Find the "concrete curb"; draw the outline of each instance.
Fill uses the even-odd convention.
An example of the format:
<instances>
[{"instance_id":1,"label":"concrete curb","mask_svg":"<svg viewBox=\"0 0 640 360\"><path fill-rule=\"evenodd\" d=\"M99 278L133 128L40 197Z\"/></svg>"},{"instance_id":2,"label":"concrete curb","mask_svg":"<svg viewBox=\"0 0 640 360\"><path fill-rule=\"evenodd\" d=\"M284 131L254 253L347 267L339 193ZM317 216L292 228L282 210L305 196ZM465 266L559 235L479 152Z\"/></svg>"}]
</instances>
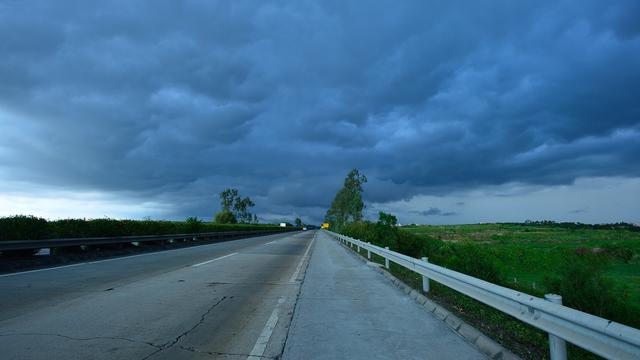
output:
<instances>
[{"instance_id":1,"label":"concrete curb","mask_svg":"<svg viewBox=\"0 0 640 360\"><path fill-rule=\"evenodd\" d=\"M381 274L404 292L436 317L442 321L460 336L477 347L483 353L487 355L490 359L499 360L521 360L521 358L514 354L504 347L462 320L438 304L434 302L384 269L383 265L369 261L353 251L353 255Z\"/></svg>"}]
</instances>

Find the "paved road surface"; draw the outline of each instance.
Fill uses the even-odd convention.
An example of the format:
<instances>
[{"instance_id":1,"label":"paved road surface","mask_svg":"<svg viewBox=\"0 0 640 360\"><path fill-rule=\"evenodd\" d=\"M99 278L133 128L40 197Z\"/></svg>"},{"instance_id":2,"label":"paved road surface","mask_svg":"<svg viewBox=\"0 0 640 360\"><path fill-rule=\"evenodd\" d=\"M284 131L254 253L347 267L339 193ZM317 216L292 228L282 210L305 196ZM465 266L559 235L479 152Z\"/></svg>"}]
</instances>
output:
<instances>
[{"instance_id":1,"label":"paved road surface","mask_svg":"<svg viewBox=\"0 0 640 360\"><path fill-rule=\"evenodd\" d=\"M0 359L152 359L291 359L484 359L480 353L403 293L324 233L311 231L273 235L106 260L0 276Z\"/></svg>"},{"instance_id":2,"label":"paved road surface","mask_svg":"<svg viewBox=\"0 0 640 360\"><path fill-rule=\"evenodd\" d=\"M280 234L80 264L57 268L0 276L0 359L206 359L217 358L241 359L279 356L282 351L290 319L306 264L304 255L309 253L314 231L291 234Z\"/></svg>"},{"instance_id":3,"label":"paved road surface","mask_svg":"<svg viewBox=\"0 0 640 360\"><path fill-rule=\"evenodd\" d=\"M285 360L308 359L425 359L487 359L474 346L468 343L387 280L324 233L319 233L315 242L314 249L294 314L283 358Z\"/></svg>"}]
</instances>

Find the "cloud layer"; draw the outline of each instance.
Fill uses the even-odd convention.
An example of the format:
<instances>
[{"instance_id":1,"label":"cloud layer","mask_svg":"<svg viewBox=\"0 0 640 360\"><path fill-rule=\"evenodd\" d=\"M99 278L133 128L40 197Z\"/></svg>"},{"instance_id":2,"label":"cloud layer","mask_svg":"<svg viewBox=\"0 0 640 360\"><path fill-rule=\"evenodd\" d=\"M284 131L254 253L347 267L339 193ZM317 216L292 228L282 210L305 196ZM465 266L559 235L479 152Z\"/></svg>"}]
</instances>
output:
<instances>
[{"instance_id":1,"label":"cloud layer","mask_svg":"<svg viewBox=\"0 0 640 360\"><path fill-rule=\"evenodd\" d=\"M369 177L366 200L379 203L512 183L543 185L569 184L582 177L640 177L640 161L640 6L637 0L610 2L589 1L523 2L497 1L490 5L459 2L324 1L261 2L155 1L142 2L0 1L0 180L6 190L16 181L61 190L110 193L138 202L170 204L165 216L209 215L215 211L218 191L234 185L257 200L259 213L272 218L297 214L318 221L349 168L357 167Z\"/></svg>"}]
</instances>

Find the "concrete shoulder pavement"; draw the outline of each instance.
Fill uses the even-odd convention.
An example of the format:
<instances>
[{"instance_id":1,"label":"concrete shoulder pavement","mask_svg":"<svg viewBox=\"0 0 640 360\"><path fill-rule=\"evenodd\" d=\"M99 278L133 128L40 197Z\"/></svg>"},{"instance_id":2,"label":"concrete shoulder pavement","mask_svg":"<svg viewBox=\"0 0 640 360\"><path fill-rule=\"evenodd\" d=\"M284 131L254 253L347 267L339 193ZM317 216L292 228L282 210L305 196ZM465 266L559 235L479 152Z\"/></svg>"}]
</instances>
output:
<instances>
[{"instance_id":1,"label":"concrete shoulder pavement","mask_svg":"<svg viewBox=\"0 0 640 360\"><path fill-rule=\"evenodd\" d=\"M357 259L324 233L318 233L316 242L297 304L282 359L479 359L487 359L484 355L398 289L388 282L383 280L382 276Z\"/></svg>"}]
</instances>

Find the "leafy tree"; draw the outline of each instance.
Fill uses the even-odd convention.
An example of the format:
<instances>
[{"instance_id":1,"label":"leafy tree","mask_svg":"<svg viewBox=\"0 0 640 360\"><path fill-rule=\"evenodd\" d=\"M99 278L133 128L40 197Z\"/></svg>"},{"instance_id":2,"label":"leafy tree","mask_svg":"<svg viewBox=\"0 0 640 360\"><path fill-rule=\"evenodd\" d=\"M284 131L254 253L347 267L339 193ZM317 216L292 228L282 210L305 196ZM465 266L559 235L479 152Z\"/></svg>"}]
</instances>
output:
<instances>
[{"instance_id":1,"label":"leafy tree","mask_svg":"<svg viewBox=\"0 0 640 360\"><path fill-rule=\"evenodd\" d=\"M235 202L237 202L239 197L238 194L238 190L236 189L226 189L219 194L222 207L223 210L232 211L233 206Z\"/></svg>"},{"instance_id":2,"label":"leafy tree","mask_svg":"<svg viewBox=\"0 0 640 360\"><path fill-rule=\"evenodd\" d=\"M248 197L241 198L237 189L226 189L219 194L222 210L214 216L217 223L250 223L255 220L257 223L257 217L250 213L248 210L256 204Z\"/></svg>"},{"instance_id":3,"label":"leafy tree","mask_svg":"<svg viewBox=\"0 0 640 360\"><path fill-rule=\"evenodd\" d=\"M243 198L237 197L235 202L233 206L234 214L240 223L249 223L253 220L253 215L247 210L252 207L256 204L248 197Z\"/></svg>"},{"instance_id":4,"label":"leafy tree","mask_svg":"<svg viewBox=\"0 0 640 360\"><path fill-rule=\"evenodd\" d=\"M295 221L295 226L300 227L303 225L302 220L300 218L296 218Z\"/></svg>"},{"instance_id":5,"label":"leafy tree","mask_svg":"<svg viewBox=\"0 0 640 360\"><path fill-rule=\"evenodd\" d=\"M364 208L364 204L362 198L362 185L367 182L366 176L360 173L357 169L353 169L347 174L342 187L335 196L333 201L325 216L325 221L333 225L337 230L346 224L353 222L357 222L362 220L362 212Z\"/></svg>"},{"instance_id":6,"label":"leafy tree","mask_svg":"<svg viewBox=\"0 0 640 360\"><path fill-rule=\"evenodd\" d=\"M379 213L379 217L378 224L384 225L387 226L393 226L397 225L397 217L391 214L380 211Z\"/></svg>"}]
</instances>

